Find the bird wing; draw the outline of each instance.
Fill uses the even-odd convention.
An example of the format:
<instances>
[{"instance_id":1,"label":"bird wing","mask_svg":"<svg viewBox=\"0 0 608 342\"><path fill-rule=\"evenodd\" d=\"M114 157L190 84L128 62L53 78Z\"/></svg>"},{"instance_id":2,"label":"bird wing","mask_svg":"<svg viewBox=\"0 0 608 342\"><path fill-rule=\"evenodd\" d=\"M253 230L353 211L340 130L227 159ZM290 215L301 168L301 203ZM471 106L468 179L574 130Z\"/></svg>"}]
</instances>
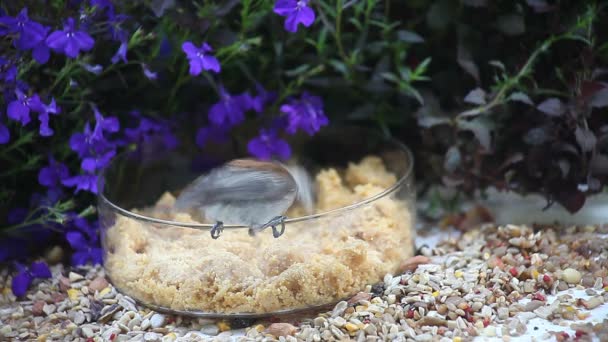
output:
<instances>
[{"instance_id":1,"label":"bird wing","mask_svg":"<svg viewBox=\"0 0 608 342\"><path fill-rule=\"evenodd\" d=\"M187 209L219 203L249 201L279 201L291 194L296 194L297 186L293 178L288 172L283 173L270 169L245 167L238 165L227 164L199 177L181 192L176 201L176 209Z\"/></svg>"}]
</instances>

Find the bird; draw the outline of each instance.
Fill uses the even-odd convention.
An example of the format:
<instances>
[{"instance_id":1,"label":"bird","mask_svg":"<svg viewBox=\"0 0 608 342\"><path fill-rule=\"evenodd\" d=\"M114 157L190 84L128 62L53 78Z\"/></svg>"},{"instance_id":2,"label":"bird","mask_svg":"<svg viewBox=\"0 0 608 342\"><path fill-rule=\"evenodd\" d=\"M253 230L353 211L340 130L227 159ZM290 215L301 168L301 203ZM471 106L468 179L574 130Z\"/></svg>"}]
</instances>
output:
<instances>
[{"instance_id":1,"label":"bird","mask_svg":"<svg viewBox=\"0 0 608 342\"><path fill-rule=\"evenodd\" d=\"M224 223L249 226L249 233L252 237L268 227L272 228L273 235L276 239L284 233L286 216L283 215L292 205L297 198L307 213L312 213L314 196L311 179L307 170L295 162L284 164L274 161L266 161L245 158L232 160L213 169L199 176L181 191L177 197L174 206L176 210L197 212L208 220L215 222L210 232L213 239L218 239L224 228ZM281 226L280 230L276 226Z\"/></svg>"}]
</instances>

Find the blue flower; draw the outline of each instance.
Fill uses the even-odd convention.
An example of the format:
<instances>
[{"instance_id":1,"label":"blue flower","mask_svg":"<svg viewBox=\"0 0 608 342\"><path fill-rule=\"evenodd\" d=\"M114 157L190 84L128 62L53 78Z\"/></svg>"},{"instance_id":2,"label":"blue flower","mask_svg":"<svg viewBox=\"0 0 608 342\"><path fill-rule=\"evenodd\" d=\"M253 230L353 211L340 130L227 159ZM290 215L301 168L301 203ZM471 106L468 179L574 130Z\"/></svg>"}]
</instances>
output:
<instances>
[{"instance_id":1,"label":"blue flower","mask_svg":"<svg viewBox=\"0 0 608 342\"><path fill-rule=\"evenodd\" d=\"M252 106L254 110L258 113L262 112L265 105L272 102L276 100L277 96L276 92L268 91L260 84L258 83L256 86L257 95L252 98Z\"/></svg>"},{"instance_id":2,"label":"blue flower","mask_svg":"<svg viewBox=\"0 0 608 342\"><path fill-rule=\"evenodd\" d=\"M90 262L93 264L101 264L103 252L99 245L98 231L99 231L97 221L92 224L82 217L74 216L72 222L72 228L66 233L65 237L68 242L74 251L71 259L73 267L86 264Z\"/></svg>"},{"instance_id":3,"label":"blue flower","mask_svg":"<svg viewBox=\"0 0 608 342\"><path fill-rule=\"evenodd\" d=\"M228 93L222 85L220 85L218 90L219 90L220 101L209 108L208 116L209 120L216 126L226 126L230 127L238 124L245 120L244 112L252 108L252 101L251 97L247 92L239 95L232 95Z\"/></svg>"},{"instance_id":4,"label":"blue flower","mask_svg":"<svg viewBox=\"0 0 608 342\"><path fill-rule=\"evenodd\" d=\"M49 50L45 42L49 29L38 23L29 19L27 8L23 8L15 18L8 16L0 17L0 26L6 26L6 33L16 34L18 38L13 40L13 45L18 49L24 51L33 49L33 57L38 63L43 64L47 62L49 57Z\"/></svg>"},{"instance_id":5,"label":"blue flower","mask_svg":"<svg viewBox=\"0 0 608 342\"><path fill-rule=\"evenodd\" d=\"M97 184L97 179L98 179L97 175L91 174L82 174L71 177L62 180L62 184L67 187L76 187L74 192L77 193L82 190L91 192L96 195L98 191Z\"/></svg>"},{"instance_id":6,"label":"blue flower","mask_svg":"<svg viewBox=\"0 0 608 342\"><path fill-rule=\"evenodd\" d=\"M288 103L281 106L280 111L287 115L287 125L286 132L290 134L295 134L300 129L312 136L315 133L319 131L321 127L326 125L329 123L328 119L325 115L323 108L323 103L320 97L311 95L304 91L300 99L290 99Z\"/></svg>"},{"instance_id":7,"label":"blue flower","mask_svg":"<svg viewBox=\"0 0 608 342\"><path fill-rule=\"evenodd\" d=\"M40 122L40 127L39 132L41 136L52 136L54 132L49 126L49 114L53 114L55 115L59 114L60 110L57 106L54 97L48 105L42 104L42 109L39 113L38 118Z\"/></svg>"},{"instance_id":8,"label":"blue flower","mask_svg":"<svg viewBox=\"0 0 608 342\"><path fill-rule=\"evenodd\" d=\"M249 141L247 148L250 154L261 160L269 160L276 156L277 157L284 160L288 159L291 155L291 149L288 143L278 136L276 129L261 129L258 136Z\"/></svg>"},{"instance_id":9,"label":"blue flower","mask_svg":"<svg viewBox=\"0 0 608 342\"><path fill-rule=\"evenodd\" d=\"M286 17L284 25L285 29L290 32L296 32L298 28L298 24L301 24L308 28L315 21L315 13L309 6L309 0L279 0L275 2L274 11L278 15Z\"/></svg>"},{"instance_id":10,"label":"blue flower","mask_svg":"<svg viewBox=\"0 0 608 342\"><path fill-rule=\"evenodd\" d=\"M214 50L207 43L203 42L200 48L196 47L191 41L187 41L182 44L182 50L186 55L189 61L190 68L189 72L192 76L196 76L200 74L204 70L210 70L219 73L221 69L219 61L210 53Z\"/></svg>"},{"instance_id":11,"label":"blue flower","mask_svg":"<svg viewBox=\"0 0 608 342\"><path fill-rule=\"evenodd\" d=\"M120 43L119 47L116 52L111 59L112 64L116 64L121 59L124 63L128 63L127 59L128 39L127 32L116 28L115 33L115 37Z\"/></svg>"},{"instance_id":12,"label":"blue flower","mask_svg":"<svg viewBox=\"0 0 608 342\"><path fill-rule=\"evenodd\" d=\"M103 132L114 133L119 131L120 127L119 120L115 117L108 117L104 118L102 114L101 114L96 106L93 106L94 116L95 114L96 124L94 130L92 134L94 139L103 140Z\"/></svg>"},{"instance_id":13,"label":"blue flower","mask_svg":"<svg viewBox=\"0 0 608 342\"><path fill-rule=\"evenodd\" d=\"M45 167L41 168L38 174L38 180L39 184L49 188L53 188L58 187L61 183L61 181L69 176L69 171L67 166L63 163L55 161L55 159L49 156L49 165Z\"/></svg>"},{"instance_id":14,"label":"blue flower","mask_svg":"<svg viewBox=\"0 0 608 342\"><path fill-rule=\"evenodd\" d=\"M35 278L51 278L52 275L46 263L42 262L34 262L28 267L16 262L16 267L18 271L17 275L14 276L12 280L12 290L15 296L20 297L26 294L27 290Z\"/></svg>"},{"instance_id":15,"label":"blue flower","mask_svg":"<svg viewBox=\"0 0 608 342\"><path fill-rule=\"evenodd\" d=\"M92 49L94 45L94 40L87 32L76 29L74 19L69 17L64 25L63 30L57 30L50 34L46 41L47 45L56 52L60 52L71 58L75 58L79 55L80 51L88 51Z\"/></svg>"},{"instance_id":16,"label":"blue flower","mask_svg":"<svg viewBox=\"0 0 608 342\"><path fill-rule=\"evenodd\" d=\"M143 72L146 78L147 78L150 80L156 80L158 76L156 72L151 71L147 66L147 65L142 63L141 65L142 67Z\"/></svg>"},{"instance_id":17,"label":"blue flower","mask_svg":"<svg viewBox=\"0 0 608 342\"><path fill-rule=\"evenodd\" d=\"M34 94L30 96L25 95L20 89L16 89L15 92L17 99L9 103L7 110L7 114L9 118L13 120L18 121L23 125L27 125L31 121L30 114L31 111L35 111L39 112L44 110L43 105L38 95Z\"/></svg>"}]
</instances>

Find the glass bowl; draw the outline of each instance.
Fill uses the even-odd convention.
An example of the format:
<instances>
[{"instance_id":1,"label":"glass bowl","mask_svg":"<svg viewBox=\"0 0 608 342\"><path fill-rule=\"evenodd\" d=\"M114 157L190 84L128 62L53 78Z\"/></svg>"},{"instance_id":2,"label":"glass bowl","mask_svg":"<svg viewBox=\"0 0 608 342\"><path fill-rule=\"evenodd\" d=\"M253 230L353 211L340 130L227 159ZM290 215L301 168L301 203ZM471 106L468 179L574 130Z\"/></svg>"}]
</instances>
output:
<instances>
[{"instance_id":1,"label":"glass bowl","mask_svg":"<svg viewBox=\"0 0 608 342\"><path fill-rule=\"evenodd\" d=\"M364 129L352 128L324 129L313 137L299 136L290 140L293 155L313 176L316 192L316 209L312 215L305 215L297 202L286 212L285 233L274 239L270 228L252 237L245 226L226 225L222 234L216 241L210 237L211 222L198 222L188 214L173 209L173 202L179 191L204 172L231 159L246 156L246 146L235 140L229 144L209 146L205 151L184 148L167 153L159 153L155 146L143 146L138 150L123 154L114 159L100 177L98 202L105 270L110 280L119 291L156 310L186 315L213 317L257 317L291 313L334 304L382 280L385 275L399 273L403 261L414 254L415 194L412 153L398 141L385 139Z\"/></svg>"}]
</instances>

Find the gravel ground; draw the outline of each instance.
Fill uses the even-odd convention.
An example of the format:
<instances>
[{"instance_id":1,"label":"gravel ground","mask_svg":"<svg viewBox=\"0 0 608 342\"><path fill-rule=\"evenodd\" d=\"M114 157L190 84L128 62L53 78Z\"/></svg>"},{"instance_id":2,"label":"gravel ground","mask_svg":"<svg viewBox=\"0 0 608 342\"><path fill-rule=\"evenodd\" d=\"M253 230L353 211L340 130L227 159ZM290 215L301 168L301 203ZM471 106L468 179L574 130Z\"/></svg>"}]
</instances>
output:
<instances>
[{"instance_id":1,"label":"gravel ground","mask_svg":"<svg viewBox=\"0 0 608 342\"><path fill-rule=\"evenodd\" d=\"M106 281L102 267L71 268L60 264L51 267L53 279L36 280L24 298L15 299L10 290L11 274L6 267L0 270L0 287L4 287L0 300L0 340L30 341L182 341L235 340L325 341L340 340L371 341L460 341L497 339L507 341L526 334L543 320L565 329L547 330L539 339L591 341L608 341L608 318L589 319L591 311L608 306L608 227L587 226L566 228L487 225L463 234L460 238L441 241L435 248L421 248L421 255L405 261L408 271L399 276L386 275L382 283L372 285L349 300L338 303L331 311L300 317L278 318L256 321L246 320L218 321L161 314L137 305L132 299L119 293ZM584 300L574 296L572 290L585 293Z\"/></svg>"}]
</instances>

